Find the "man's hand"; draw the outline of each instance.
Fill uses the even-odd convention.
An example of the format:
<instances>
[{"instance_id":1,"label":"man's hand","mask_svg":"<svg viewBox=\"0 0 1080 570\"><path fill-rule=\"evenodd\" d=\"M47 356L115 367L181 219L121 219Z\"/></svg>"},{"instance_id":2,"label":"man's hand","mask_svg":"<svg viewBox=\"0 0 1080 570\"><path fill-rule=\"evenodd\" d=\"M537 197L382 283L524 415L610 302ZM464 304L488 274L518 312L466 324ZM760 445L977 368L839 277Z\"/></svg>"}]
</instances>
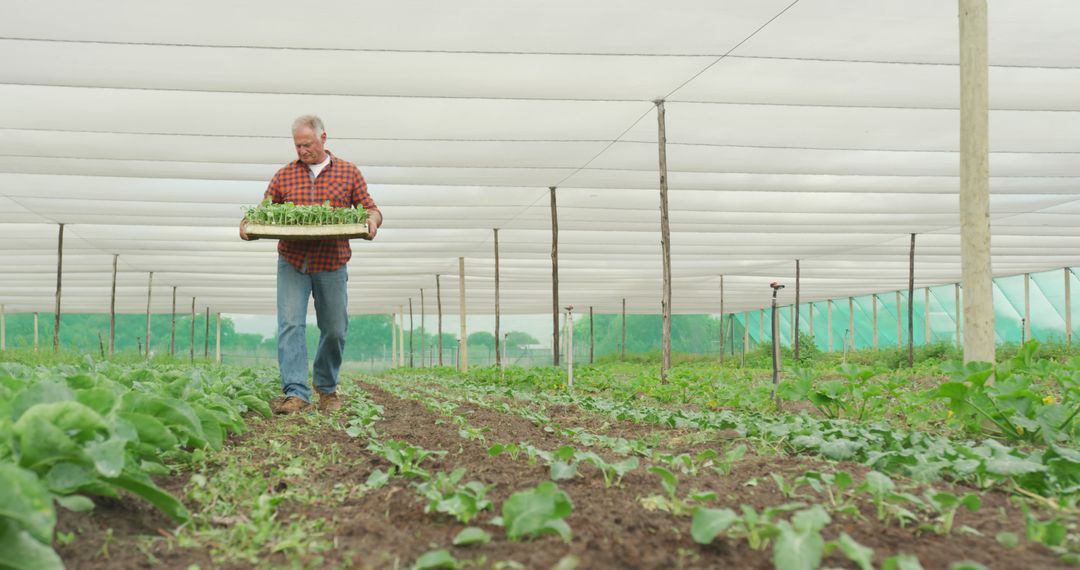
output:
<instances>
[{"instance_id":1,"label":"man's hand","mask_svg":"<svg viewBox=\"0 0 1080 570\"><path fill-rule=\"evenodd\" d=\"M374 239L377 233L378 224L373 218L368 218L366 222L368 230L367 234L362 238L369 241Z\"/></svg>"},{"instance_id":2,"label":"man's hand","mask_svg":"<svg viewBox=\"0 0 1080 570\"><path fill-rule=\"evenodd\" d=\"M259 238L249 237L246 232L246 227L247 223L246 219L241 221L239 228L239 234L241 239L247 241L251 241Z\"/></svg>"},{"instance_id":3,"label":"man's hand","mask_svg":"<svg viewBox=\"0 0 1080 570\"><path fill-rule=\"evenodd\" d=\"M368 240L373 240L377 233L378 228L382 222L382 213L377 209L371 209L369 212L369 216L366 223L367 223L368 233L363 239Z\"/></svg>"}]
</instances>

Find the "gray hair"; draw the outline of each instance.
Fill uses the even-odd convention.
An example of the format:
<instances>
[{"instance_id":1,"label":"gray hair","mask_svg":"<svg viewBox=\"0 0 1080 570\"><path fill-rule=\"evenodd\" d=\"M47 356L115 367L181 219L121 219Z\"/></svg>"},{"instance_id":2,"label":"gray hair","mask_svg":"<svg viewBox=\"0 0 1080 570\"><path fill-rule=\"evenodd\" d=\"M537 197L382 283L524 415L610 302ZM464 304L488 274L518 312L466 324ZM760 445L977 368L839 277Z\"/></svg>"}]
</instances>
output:
<instances>
[{"instance_id":1,"label":"gray hair","mask_svg":"<svg viewBox=\"0 0 1080 570\"><path fill-rule=\"evenodd\" d=\"M322 121L317 115L303 115L294 120L292 127L292 131L295 132L302 128L309 128L313 130L316 137L320 137L326 132Z\"/></svg>"}]
</instances>

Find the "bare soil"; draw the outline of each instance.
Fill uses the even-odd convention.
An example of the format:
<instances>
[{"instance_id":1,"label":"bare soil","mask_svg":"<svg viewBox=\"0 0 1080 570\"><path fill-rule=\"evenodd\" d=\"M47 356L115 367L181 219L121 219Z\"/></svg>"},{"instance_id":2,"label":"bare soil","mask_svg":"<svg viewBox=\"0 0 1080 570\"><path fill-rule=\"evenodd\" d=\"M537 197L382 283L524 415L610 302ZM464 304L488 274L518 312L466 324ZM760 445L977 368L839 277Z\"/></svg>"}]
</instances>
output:
<instances>
[{"instance_id":1,"label":"bare soil","mask_svg":"<svg viewBox=\"0 0 1080 570\"><path fill-rule=\"evenodd\" d=\"M553 534L525 542L509 542L502 528L489 524L496 512L486 512L466 526L445 515L424 513L424 502L413 490L413 480L395 476L386 487L338 501L326 499L306 504L285 501L278 509L279 520L324 520L336 548L306 562L319 567L408 568L423 552L446 547L458 560L473 560L481 568L512 560L527 568L548 569L570 554L578 558L582 569L772 568L771 549L752 551L744 540L719 539L704 547L690 538L690 518L644 508L641 498L663 493L657 477L642 467L626 476L619 487L605 488L601 474L590 465L583 465L577 478L557 483L573 502L574 512L567 520L574 533L569 545ZM426 449L448 451L423 463L430 472L467 468L465 479L496 485L488 497L499 507L512 493L548 480L548 467L528 464L524 457L489 456L486 448L495 443L527 442L548 450L573 443L521 418L470 404L456 409L474 427L486 428L483 441L460 437L457 425L415 401L399 398L366 381L362 386L386 412L376 427L383 439L401 439ZM1020 545L1008 550L993 539L998 532L1009 531L1024 537L1023 515L1001 492L984 492L979 513L959 512L955 526L976 528L981 537L955 531L947 537L879 522L872 505L860 501L861 518L837 515L824 533L827 540L845 532L875 551L875 566L892 554L916 554L926 570L945 569L958 560L974 560L990 568L1068 568L1050 550L1022 539ZM59 532L76 534L75 542L57 548L69 568L183 568L250 567L248 563L214 560L211 545L183 549L174 538L175 525L151 507L131 497L98 500L98 508L87 514L60 512ZM705 469L695 477L680 475L680 494L696 489L715 491L719 498L710 507L738 509L744 503L759 509L789 503L768 475L775 472L791 479L811 469L823 471L848 470L859 480L867 469L851 463L830 463L803 457L749 454L724 476ZM272 484L278 491L290 485L304 485L326 497L335 484L360 485L376 468L389 468L384 459L366 450L367 439L347 437L342 430L321 429L278 438L307 458L310 452L312 468L304 481L281 479ZM562 427L582 427L591 433L641 439L659 431L674 453L719 446L693 437L691 432L629 422L613 422L574 409L549 407L546 412ZM227 446L239 451L265 437L273 422L297 422L297 417L254 422L250 432L230 439ZM467 526L480 526L494 537L489 545L452 547L453 537ZM181 498L188 475L160 478L158 483ZM339 447L341 456L333 463L317 462L314 450ZM283 554L265 554L258 566L288 566L291 562ZM825 560L823 566L856 568L838 552ZM730 444L733 434L715 434L718 442ZM610 460L618 458L602 449L592 450Z\"/></svg>"}]
</instances>

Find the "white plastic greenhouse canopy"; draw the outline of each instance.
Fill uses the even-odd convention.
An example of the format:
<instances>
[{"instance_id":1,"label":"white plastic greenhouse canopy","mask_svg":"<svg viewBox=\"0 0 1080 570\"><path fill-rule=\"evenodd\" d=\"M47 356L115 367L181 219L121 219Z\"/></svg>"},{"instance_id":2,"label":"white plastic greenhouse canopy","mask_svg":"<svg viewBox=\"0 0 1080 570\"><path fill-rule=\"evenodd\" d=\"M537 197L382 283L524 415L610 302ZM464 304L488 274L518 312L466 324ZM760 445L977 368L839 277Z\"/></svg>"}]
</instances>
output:
<instances>
[{"instance_id":1,"label":"white plastic greenhouse canopy","mask_svg":"<svg viewBox=\"0 0 1080 570\"><path fill-rule=\"evenodd\" d=\"M241 242L236 230L243 206L256 204L275 170L294 158L288 125L298 114L317 113L326 122L331 152L360 166L387 220L376 242L353 241L349 307L355 313L391 313L441 275L444 311L457 312L457 258L465 257L469 313L493 312L493 228L499 228L502 312L539 313L551 310L551 224L548 187L558 187L560 300L615 312L624 297L633 312L660 312L661 273L656 99L665 99L675 313L719 312L719 276L724 275L727 311L764 307L770 280L791 281L799 258L804 301L906 288L909 236L916 232L916 287L960 281L958 192L959 94L957 4L947 0L548 1L350 2L46 0L5 5L0 28L0 299L9 312L54 310L58 224L65 223L63 312L108 312L114 255L119 255L118 311L144 312L148 272L154 272L154 311L170 311L172 286L185 301L230 313L273 313L275 241ZM1080 3L1073 0L992 0L989 7L991 228L994 274L1001 276L1080 264Z\"/></svg>"}]
</instances>

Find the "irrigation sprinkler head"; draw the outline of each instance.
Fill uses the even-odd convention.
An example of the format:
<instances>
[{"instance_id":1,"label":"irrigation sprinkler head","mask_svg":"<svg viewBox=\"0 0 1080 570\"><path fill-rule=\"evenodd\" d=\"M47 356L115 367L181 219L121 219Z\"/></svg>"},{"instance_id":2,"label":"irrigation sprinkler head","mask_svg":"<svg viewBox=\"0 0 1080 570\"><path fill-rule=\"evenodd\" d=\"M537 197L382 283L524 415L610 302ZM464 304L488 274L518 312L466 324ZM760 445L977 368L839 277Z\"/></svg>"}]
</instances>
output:
<instances>
[{"instance_id":1,"label":"irrigation sprinkler head","mask_svg":"<svg viewBox=\"0 0 1080 570\"><path fill-rule=\"evenodd\" d=\"M786 286L777 281L773 281L775 282L770 283L770 287L775 290L783 289Z\"/></svg>"},{"instance_id":2,"label":"irrigation sprinkler head","mask_svg":"<svg viewBox=\"0 0 1080 570\"><path fill-rule=\"evenodd\" d=\"M572 304L566 306L565 309L567 312L571 312L573 310L574 306Z\"/></svg>"}]
</instances>

